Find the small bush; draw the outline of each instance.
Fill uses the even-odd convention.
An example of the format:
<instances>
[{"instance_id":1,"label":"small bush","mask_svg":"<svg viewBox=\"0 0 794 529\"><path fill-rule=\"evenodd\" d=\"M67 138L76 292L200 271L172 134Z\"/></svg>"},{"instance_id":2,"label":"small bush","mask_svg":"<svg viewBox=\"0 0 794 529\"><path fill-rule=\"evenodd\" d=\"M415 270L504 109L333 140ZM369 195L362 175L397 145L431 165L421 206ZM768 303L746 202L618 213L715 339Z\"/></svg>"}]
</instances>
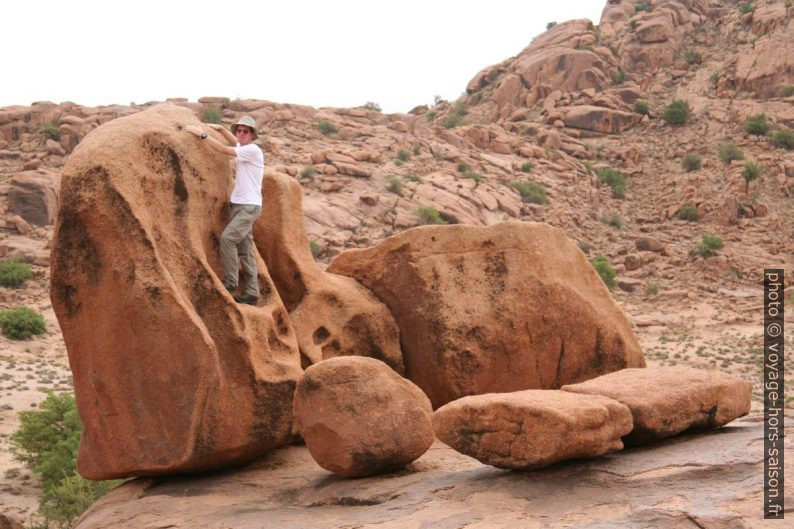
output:
<instances>
[{"instance_id":1,"label":"small bush","mask_svg":"<svg viewBox=\"0 0 794 529\"><path fill-rule=\"evenodd\" d=\"M522 164L521 171L525 173L529 173L534 169L534 165L530 162L524 162L526 163Z\"/></svg>"},{"instance_id":2,"label":"small bush","mask_svg":"<svg viewBox=\"0 0 794 529\"><path fill-rule=\"evenodd\" d=\"M643 12L643 11L647 12L651 10L651 7L650 2L639 2L639 3L635 5L635 12Z\"/></svg>"},{"instance_id":3,"label":"small bush","mask_svg":"<svg viewBox=\"0 0 794 529\"><path fill-rule=\"evenodd\" d=\"M433 206L425 205L423 206L419 206L415 211L415 213L419 219L421 225L444 225L449 224Z\"/></svg>"},{"instance_id":4,"label":"small bush","mask_svg":"<svg viewBox=\"0 0 794 529\"><path fill-rule=\"evenodd\" d=\"M465 124L466 119L465 118L468 113L468 111L462 101L457 101L442 122L442 126L447 129L456 127Z\"/></svg>"},{"instance_id":5,"label":"small bush","mask_svg":"<svg viewBox=\"0 0 794 529\"><path fill-rule=\"evenodd\" d=\"M643 115L649 115L650 111L649 104L647 101L641 100L636 100L633 108L634 112Z\"/></svg>"},{"instance_id":6,"label":"small bush","mask_svg":"<svg viewBox=\"0 0 794 529\"><path fill-rule=\"evenodd\" d=\"M732 142L726 142L718 145L718 157L723 163L727 165L731 163L731 161L744 159L744 154L742 150Z\"/></svg>"},{"instance_id":7,"label":"small bush","mask_svg":"<svg viewBox=\"0 0 794 529\"><path fill-rule=\"evenodd\" d=\"M794 150L794 130L784 128L782 129L776 130L770 133L769 136L771 142L774 146L788 150Z\"/></svg>"},{"instance_id":8,"label":"small bush","mask_svg":"<svg viewBox=\"0 0 794 529\"><path fill-rule=\"evenodd\" d=\"M61 528L70 527L72 521L86 510L92 504L119 484L122 480L96 481L88 480L77 474L73 474L63 478L57 485L44 490L39 506L39 513L49 521L55 522Z\"/></svg>"},{"instance_id":9,"label":"small bush","mask_svg":"<svg viewBox=\"0 0 794 529\"><path fill-rule=\"evenodd\" d=\"M406 162L406 161L410 160L411 156L410 152L404 149L400 149L397 154L397 159L402 162Z\"/></svg>"},{"instance_id":10,"label":"small bush","mask_svg":"<svg viewBox=\"0 0 794 529\"><path fill-rule=\"evenodd\" d=\"M303 168L303 169L300 174L301 177L313 180L317 173L317 168L313 165L308 165Z\"/></svg>"},{"instance_id":11,"label":"small bush","mask_svg":"<svg viewBox=\"0 0 794 529\"><path fill-rule=\"evenodd\" d=\"M437 112L435 111L429 111L431 112L427 112L425 115L428 121L430 121L434 120L437 115Z\"/></svg>"},{"instance_id":12,"label":"small bush","mask_svg":"<svg viewBox=\"0 0 794 529\"><path fill-rule=\"evenodd\" d=\"M717 255L717 250L724 248L724 242L720 237L712 234L704 234L702 237L701 242L691 253L694 255L705 258L709 258Z\"/></svg>"},{"instance_id":13,"label":"small bush","mask_svg":"<svg viewBox=\"0 0 794 529\"><path fill-rule=\"evenodd\" d=\"M794 85L790 85L785 87L782 89L782 95L785 97L789 97L793 95L794 95Z\"/></svg>"},{"instance_id":14,"label":"small bush","mask_svg":"<svg viewBox=\"0 0 794 529\"><path fill-rule=\"evenodd\" d=\"M651 281L645 285L644 294L647 296L653 296L659 293L660 289L660 285L657 282Z\"/></svg>"},{"instance_id":15,"label":"small bush","mask_svg":"<svg viewBox=\"0 0 794 529\"><path fill-rule=\"evenodd\" d=\"M51 139L56 141L60 141L60 129L54 124L49 122L42 125L42 132L47 139Z\"/></svg>"},{"instance_id":16,"label":"small bush","mask_svg":"<svg viewBox=\"0 0 794 529\"><path fill-rule=\"evenodd\" d=\"M26 307L18 307L13 309L8 309L0 312L0 329L3 335L11 339L18 340L27 339L34 335L43 334L46 330L45 322L41 314L34 310Z\"/></svg>"},{"instance_id":17,"label":"small bush","mask_svg":"<svg viewBox=\"0 0 794 529\"><path fill-rule=\"evenodd\" d=\"M478 185L482 180L482 175L477 172L469 171L464 174L464 177L474 180L475 184Z\"/></svg>"},{"instance_id":18,"label":"small bush","mask_svg":"<svg viewBox=\"0 0 794 529\"><path fill-rule=\"evenodd\" d=\"M687 153L682 159L682 168L687 172L691 172L700 169L702 165L702 158L700 155L693 153Z\"/></svg>"},{"instance_id":19,"label":"small bush","mask_svg":"<svg viewBox=\"0 0 794 529\"><path fill-rule=\"evenodd\" d=\"M588 254L589 254L590 251L592 247L591 246L588 242L579 240L577 242L578 246L583 253Z\"/></svg>"},{"instance_id":20,"label":"small bush","mask_svg":"<svg viewBox=\"0 0 794 529\"><path fill-rule=\"evenodd\" d=\"M403 187L403 183L402 179L396 176L388 176L387 179L386 188L388 191L398 195L402 194Z\"/></svg>"},{"instance_id":21,"label":"small bush","mask_svg":"<svg viewBox=\"0 0 794 529\"><path fill-rule=\"evenodd\" d=\"M603 223L618 229L623 229L625 225L622 217L618 214L614 212L610 212L602 215L599 220Z\"/></svg>"},{"instance_id":22,"label":"small bush","mask_svg":"<svg viewBox=\"0 0 794 529\"><path fill-rule=\"evenodd\" d=\"M510 186L521 195L523 203L545 204L547 201L547 193L545 189L535 182L528 181L526 182L513 182Z\"/></svg>"},{"instance_id":23,"label":"small bush","mask_svg":"<svg viewBox=\"0 0 794 529\"><path fill-rule=\"evenodd\" d=\"M320 244L315 240L310 240L309 244L309 248L312 255L315 259L319 256L321 249Z\"/></svg>"},{"instance_id":24,"label":"small bush","mask_svg":"<svg viewBox=\"0 0 794 529\"><path fill-rule=\"evenodd\" d=\"M686 50L684 54L684 59L688 65L701 64L702 62L702 57L700 53L694 50Z\"/></svg>"},{"instance_id":25,"label":"small bush","mask_svg":"<svg viewBox=\"0 0 794 529\"><path fill-rule=\"evenodd\" d=\"M223 115L221 109L215 106L207 106L203 111L202 118L202 122L207 123L217 124L221 124Z\"/></svg>"},{"instance_id":26,"label":"small bush","mask_svg":"<svg viewBox=\"0 0 794 529\"><path fill-rule=\"evenodd\" d=\"M444 102L444 100L442 96L437 94L433 96L434 104L435 105L437 105L443 102Z\"/></svg>"},{"instance_id":27,"label":"small bush","mask_svg":"<svg viewBox=\"0 0 794 529\"><path fill-rule=\"evenodd\" d=\"M740 13L745 14L752 12L755 8L754 3L752 2L744 2L740 4L739 5L739 9Z\"/></svg>"},{"instance_id":28,"label":"small bush","mask_svg":"<svg viewBox=\"0 0 794 529\"><path fill-rule=\"evenodd\" d=\"M381 108L380 105L374 102L369 101L365 103L364 107L368 110L377 112L381 112Z\"/></svg>"},{"instance_id":29,"label":"small bush","mask_svg":"<svg viewBox=\"0 0 794 529\"><path fill-rule=\"evenodd\" d=\"M326 119L318 121L318 128L320 132L324 135L328 136L337 132L337 128L332 121Z\"/></svg>"},{"instance_id":30,"label":"small bush","mask_svg":"<svg viewBox=\"0 0 794 529\"><path fill-rule=\"evenodd\" d=\"M457 166L457 169L460 173L464 174L470 171L471 167L468 163L464 162L460 162Z\"/></svg>"},{"instance_id":31,"label":"small bush","mask_svg":"<svg viewBox=\"0 0 794 529\"><path fill-rule=\"evenodd\" d=\"M0 285L7 287L18 287L25 283L24 282L32 277L32 273L29 265L26 263L13 259L4 260L0 261Z\"/></svg>"},{"instance_id":32,"label":"small bush","mask_svg":"<svg viewBox=\"0 0 794 529\"><path fill-rule=\"evenodd\" d=\"M619 68L612 76L612 77L614 84L619 85L625 82L627 78L627 75L625 71L621 68Z\"/></svg>"},{"instance_id":33,"label":"small bush","mask_svg":"<svg viewBox=\"0 0 794 529\"><path fill-rule=\"evenodd\" d=\"M408 173L404 175L404 179L408 181L415 182L421 182L422 180L420 176L415 173Z\"/></svg>"},{"instance_id":34,"label":"small bush","mask_svg":"<svg viewBox=\"0 0 794 529\"><path fill-rule=\"evenodd\" d=\"M697 210L694 205L690 204L684 204L676 213L676 217L681 220L693 222L697 221L698 216L697 214Z\"/></svg>"},{"instance_id":35,"label":"small bush","mask_svg":"<svg viewBox=\"0 0 794 529\"><path fill-rule=\"evenodd\" d=\"M749 160L745 162L745 163L741 173L746 182L746 193L749 189L749 184L750 182L759 178L763 172L763 168L761 164L755 161Z\"/></svg>"},{"instance_id":36,"label":"small bush","mask_svg":"<svg viewBox=\"0 0 794 529\"><path fill-rule=\"evenodd\" d=\"M716 85L719 80L720 76L718 72L712 72L712 73L709 78L709 82L713 85Z\"/></svg>"},{"instance_id":37,"label":"small bush","mask_svg":"<svg viewBox=\"0 0 794 529\"><path fill-rule=\"evenodd\" d=\"M415 145L412 150L413 154L415 155L419 155L421 151L419 146L417 145Z\"/></svg>"},{"instance_id":38,"label":"small bush","mask_svg":"<svg viewBox=\"0 0 794 529\"><path fill-rule=\"evenodd\" d=\"M668 124L675 125L681 125L687 122L691 115L691 109L689 106L687 101L683 100L673 100L665 109L662 117Z\"/></svg>"},{"instance_id":39,"label":"small bush","mask_svg":"<svg viewBox=\"0 0 794 529\"><path fill-rule=\"evenodd\" d=\"M615 198L624 198L625 194L625 190L627 183L625 176L616 169L612 168L603 168L595 171L599 181L600 182L608 184L612 190L612 196Z\"/></svg>"},{"instance_id":40,"label":"small bush","mask_svg":"<svg viewBox=\"0 0 794 529\"><path fill-rule=\"evenodd\" d=\"M547 32L549 30L557 24L557 22L555 21L551 21L547 23L546 28Z\"/></svg>"},{"instance_id":41,"label":"small bush","mask_svg":"<svg viewBox=\"0 0 794 529\"><path fill-rule=\"evenodd\" d=\"M760 113L749 117L745 122L744 129L747 133L762 136L766 136L770 129L770 126L764 113Z\"/></svg>"},{"instance_id":42,"label":"small bush","mask_svg":"<svg viewBox=\"0 0 794 529\"><path fill-rule=\"evenodd\" d=\"M614 268L610 264L605 256L601 255L591 260L591 264L609 289L610 290L614 289L617 284L616 279L617 274Z\"/></svg>"}]
</instances>

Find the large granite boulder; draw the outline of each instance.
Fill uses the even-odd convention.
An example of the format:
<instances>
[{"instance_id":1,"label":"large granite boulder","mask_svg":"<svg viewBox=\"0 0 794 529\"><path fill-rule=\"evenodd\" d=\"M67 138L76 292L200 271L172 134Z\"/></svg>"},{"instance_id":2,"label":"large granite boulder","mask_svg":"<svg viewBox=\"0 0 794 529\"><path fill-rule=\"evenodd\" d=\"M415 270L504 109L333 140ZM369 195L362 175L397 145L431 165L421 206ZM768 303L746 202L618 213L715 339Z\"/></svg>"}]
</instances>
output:
<instances>
[{"instance_id":1,"label":"large granite boulder","mask_svg":"<svg viewBox=\"0 0 794 529\"><path fill-rule=\"evenodd\" d=\"M690 429L700 429L717 428L749 413L751 405L752 384L718 371L709 371L680 366L668 366L658 368L626 369L605 375L577 384L562 386L563 391L599 396L605 396L625 404L631 410L634 424L633 431L623 439L626 444L635 445L669 437Z\"/></svg>"},{"instance_id":2,"label":"large granite boulder","mask_svg":"<svg viewBox=\"0 0 794 529\"><path fill-rule=\"evenodd\" d=\"M644 356L625 316L580 249L561 230L541 223L508 222L484 227L456 225L419 227L400 233L371 248L344 251L329 265L329 271L355 277L387 304L399 325L407 377L422 388L436 407L463 396L530 389L551 389L628 367L644 367Z\"/></svg>"},{"instance_id":3,"label":"large granite boulder","mask_svg":"<svg viewBox=\"0 0 794 529\"><path fill-rule=\"evenodd\" d=\"M384 363L373 358L344 356L328 359L308 368L299 381L295 395L294 408L297 429L305 441L310 453L321 467L344 477L360 477L397 469L415 460L427 451L434 439L431 417L432 410L429 400L416 385L400 376Z\"/></svg>"},{"instance_id":4,"label":"large granite boulder","mask_svg":"<svg viewBox=\"0 0 794 529\"><path fill-rule=\"evenodd\" d=\"M433 427L438 438L456 450L487 464L502 468L523 469L539 468L568 459L600 456L624 448L620 438L632 430L631 413L627 407L609 398L577 395L556 390L526 390L521 392L488 394L465 397L444 405L433 413Z\"/></svg>"},{"instance_id":5,"label":"large granite boulder","mask_svg":"<svg viewBox=\"0 0 794 529\"><path fill-rule=\"evenodd\" d=\"M254 227L254 240L267 265L268 270L287 309L296 331L304 367L335 356L344 355L368 356L382 360L398 372L403 373L403 364L399 341L399 329L387 307L368 290L352 278L325 272L315 263L306 232L302 206L302 192L300 184L289 176L267 170L263 185L265 207Z\"/></svg>"},{"instance_id":6,"label":"large granite boulder","mask_svg":"<svg viewBox=\"0 0 794 529\"><path fill-rule=\"evenodd\" d=\"M293 391L301 371L297 341L286 311L262 261L258 259L260 298L259 306L237 305L220 281L219 237L225 224L232 176L227 159L214 153L196 137L181 130L187 124L198 124L193 111L166 104L109 122L88 135L74 151L63 171L60 208L53 240L51 297L68 351L79 411L84 425L77 465L82 476L97 479L203 470L250 458L285 442L291 436Z\"/></svg>"}]
</instances>

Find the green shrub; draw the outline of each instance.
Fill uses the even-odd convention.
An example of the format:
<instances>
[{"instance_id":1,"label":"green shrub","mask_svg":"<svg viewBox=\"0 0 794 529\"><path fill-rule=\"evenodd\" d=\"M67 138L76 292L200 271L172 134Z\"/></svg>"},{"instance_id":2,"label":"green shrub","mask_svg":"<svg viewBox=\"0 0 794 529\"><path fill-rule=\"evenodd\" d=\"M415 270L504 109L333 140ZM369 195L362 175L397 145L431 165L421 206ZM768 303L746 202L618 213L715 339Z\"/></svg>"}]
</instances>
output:
<instances>
[{"instance_id":1,"label":"green shrub","mask_svg":"<svg viewBox=\"0 0 794 529\"><path fill-rule=\"evenodd\" d=\"M645 285L644 292L645 296L654 296L660 292L660 286L657 282L651 281Z\"/></svg>"},{"instance_id":2,"label":"green shrub","mask_svg":"<svg viewBox=\"0 0 794 529\"><path fill-rule=\"evenodd\" d=\"M323 119L318 122L318 128L320 132L324 135L328 136L337 132L337 129L334 123L327 119Z\"/></svg>"},{"instance_id":3,"label":"green shrub","mask_svg":"<svg viewBox=\"0 0 794 529\"><path fill-rule=\"evenodd\" d=\"M221 124L223 115L221 109L215 106L207 106L203 111L202 118L202 122L207 123L217 124Z\"/></svg>"},{"instance_id":4,"label":"green shrub","mask_svg":"<svg viewBox=\"0 0 794 529\"><path fill-rule=\"evenodd\" d=\"M309 248L312 255L315 259L320 255L321 249L320 244L315 240L310 240L309 243Z\"/></svg>"},{"instance_id":5,"label":"green shrub","mask_svg":"<svg viewBox=\"0 0 794 529\"><path fill-rule=\"evenodd\" d=\"M66 527L91 504L121 481L88 481L76 474L76 460L82 426L73 396L67 394L57 395L50 392L36 410L19 412L20 425L10 438L11 451L15 459L25 463L40 477L43 492L38 511L49 521L55 522L59 527Z\"/></svg>"},{"instance_id":6,"label":"green shrub","mask_svg":"<svg viewBox=\"0 0 794 529\"><path fill-rule=\"evenodd\" d=\"M437 115L437 112L435 111L430 111L425 114L428 121L430 121L434 120Z\"/></svg>"},{"instance_id":7,"label":"green shrub","mask_svg":"<svg viewBox=\"0 0 794 529\"><path fill-rule=\"evenodd\" d=\"M691 110L686 100L674 100L666 107L662 116L666 123L673 125L681 125L687 122L691 115Z\"/></svg>"},{"instance_id":8,"label":"green shrub","mask_svg":"<svg viewBox=\"0 0 794 529\"><path fill-rule=\"evenodd\" d=\"M303 167L303 169L300 174L301 177L313 180L317 173L317 168L313 165L308 165Z\"/></svg>"},{"instance_id":9,"label":"green shrub","mask_svg":"<svg viewBox=\"0 0 794 529\"><path fill-rule=\"evenodd\" d=\"M465 124L466 119L465 118L468 113L464 103L458 100L446 116L442 122L442 126L447 129L456 127Z\"/></svg>"},{"instance_id":10,"label":"green shrub","mask_svg":"<svg viewBox=\"0 0 794 529\"><path fill-rule=\"evenodd\" d=\"M636 100L633 108L634 112L643 115L649 115L650 111L649 104L647 101L641 100Z\"/></svg>"},{"instance_id":11,"label":"green shrub","mask_svg":"<svg viewBox=\"0 0 794 529\"><path fill-rule=\"evenodd\" d=\"M646 12L651 10L651 7L650 2L643 1L645 2L639 2L639 3L635 5L635 12L641 12L646 11Z\"/></svg>"},{"instance_id":12,"label":"green shrub","mask_svg":"<svg viewBox=\"0 0 794 529\"><path fill-rule=\"evenodd\" d=\"M0 285L7 287L17 287L22 285L27 280L33 276L29 265L16 259L13 258L0 261Z\"/></svg>"},{"instance_id":13,"label":"green shrub","mask_svg":"<svg viewBox=\"0 0 794 529\"><path fill-rule=\"evenodd\" d=\"M612 190L612 196L615 198L624 198L627 181L624 175L616 169L609 167L611 168L606 168L598 169L595 171L599 181L600 182L608 184Z\"/></svg>"},{"instance_id":14,"label":"green shrub","mask_svg":"<svg viewBox=\"0 0 794 529\"><path fill-rule=\"evenodd\" d=\"M701 242L691 253L694 255L705 258L709 258L717 255L717 250L723 249L724 245L723 240L718 236L711 234L704 234L702 237Z\"/></svg>"},{"instance_id":15,"label":"green shrub","mask_svg":"<svg viewBox=\"0 0 794 529\"><path fill-rule=\"evenodd\" d=\"M682 159L682 168L687 172L691 172L700 169L702 164L702 158L700 155L693 153L687 153Z\"/></svg>"},{"instance_id":16,"label":"green shrub","mask_svg":"<svg viewBox=\"0 0 794 529\"><path fill-rule=\"evenodd\" d=\"M770 126L764 113L760 113L749 117L745 122L744 129L747 133L762 136L766 135L769 132Z\"/></svg>"},{"instance_id":17,"label":"green shrub","mask_svg":"<svg viewBox=\"0 0 794 529\"><path fill-rule=\"evenodd\" d=\"M403 183L402 179L396 176L387 177L386 189L390 192L400 195L403 189Z\"/></svg>"},{"instance_id":18,"label":"green shrub","mask_svg":"<svg viewBox=\"0 0 794 529\"><path fill-rule=\"evenodd\" d=\"M749 182L759 178L763 172L763 168L761 164L755 161L749 160L745 162L745 163L741 173L746 182L746 193L749 189Z\"/></svg>"},{"instance_id":19,"label":"green shrub","mask_svg":"<svg viewBox=\"0 0 794 529\"><path fill-rule=\"evenodd\" d=\"M577 242L578 246L583 253L588 254L589 254L590 251L592 247L588 242L579 240Z\"/></svg>"},{"instance_id":20,"label":"green shrub","mask_svg":"<svg viewBox=\"0 0 794 529\"><path fill-rule=\"evenodd\" d=\"M619 68L612 76L612 77L614 84L619 85L625 82L627 78L627 75L625 71L621 68Z\"/></svg>"},{"instance_id":21,"label":"green shrub","mask_svg":"<svg viewBox=\"0 0 794 529\"><path fill-rule=\"evenodd\" d=\"M555 21L551 21L547 23L546 28L547 32L549 30L557 24L557 22Z\"/></svg>"},{"instance_id":22,"label":"green shrub","mask_svg":"<svg viewBox=\"0 0 794 529\"><path fill-rule=\"evenodd\" d=\"M460 173L464 174L470 171L471 167L468 163L464 162L460 162L457 166L457 169Z\"/></svg>"},{"instance_id":23,"label":"green shrub","mask_svg":"<svg viewBox=\"0 0 794 529\"><path fill-rule=\"evenodd\" d=\"M719 80L720 76L718 72L712 72L709 78L709 82L713 85L716 85Z\"/></svg>"},{"instance_id":24,"label":"green shrub","mask_svg":"<svg viewBox=\"0 0 794 529\"><path fill-rule=\"evenodd\" d=\"M623 220L621 216L614 212L609 212L602 215L599 220L603 223L618 229L623 229L625 225Z\"/></svg>"},{"instance_id":25,"label":"green shrub","mask_svg":"<svg viewBox=\"0 0 794 529\"><path fill-rule=\"evenodd\" d=\"M594 268L606 285L610 290L614 289L617 284L616 279L617 274L614 268L610 264L605 256L601 255L593 259L591 263Z\"/></svg>"},{"instance_id":26,"label":"green shrub","mask_svg":"<svg viewBox=\"0 0 794 529\"><path fill-rule=\"evenodd\" d=\"M415 182L421 182L422 180L420 176L415 173L408 173L404 175L404 179L408 181Z\"/></svg>"},{"instance_id":27,"label":"green shrub","mask_svg":"<svg viewBox=\"0 0 794 529\"><path fill-rule=\"evenodd\" d=\"M684 59L688 65L698 64L702 64L702 57L700 53L694 50L686 50L684 54Z\"/></svg>"},{"instance_id":28,"label":"green shrub","mask_svg":"<svg viewBox=\"0 0 794 529\"><path fill-rule=\"evenodd\" d=\"M477 172L469 171L465 173L464 172L464 177L474 180L475 184L478 185L482 180L482 175Z\"/></svg>"},{"instance_id":29,"label":"green shrub","mask_svg":"<svg viewBox=\"0 0 794 529\"><path fill-rule=\"evenodd\" d=\"M410 160L411 156L410 152L404 149L400 149L397 154L397 159L402 162L406 162L406 161Z\"/></svg>"},{"instance_id":30,"label":"green shrub","mask_svg":"<svg viewBox=\"0 0 794 529\"><path fill-rule=\"evenodd\" d=\"M794 85L791 85L784 87L781 92L784 97L789 97L793 95L794 95Z\"/></svg>"},{"instance_id":31,"label":"green shrub","mask_svg":"<svg viewBox=\"0 0 794 529\"><path fill-rule=\"evenodd\" d=\"M42 125L42 132L47 139L51 139L56 141L60 141L60 131L58 127L53 123L47 122Z\"/></svg>"},{"instance_id":32,"label":"green shrub","mask_svg":"<svg viewBox=\"0 0 794 529\"><path fill-rule=\"evenodd\" d=\"M726 142L718 145L718 157L724 164L728 165L731 161L744 159L744 154L742 150L732 142Z\"/></svg>"},{"instance_id":33,"label":"green shrub","mask_svg":"<svg viewBox=\"0 0 794 529\"><path fill-rule=\"evenodd\" d=\"M698 216L697 214L697 210L694 205L690 204L684 204L676 213L676 217L681 220L693 222L697 221Z\"/></svg>"},{"instance_id":34,"label":"green shrub","mask_svg":"<svg viewBox=\"0 0 794 529\"><path fill-rule=\"evenodd\" d=\"M783 128L769 133L770 142L777 147L786 149L787 150L794 150L794 130Z\"/></svg>"},{"instance_id":35,"label":"green shrub","mask_svg":"<svg viewBox=\"0 0 794 529\"><path fill-rule=\"evenodd\" d=\"M632 31L635 30L638 24L638 20L637 20L633 18L629 20L629 26Z\"/></svg>"},{"instance_id":36,"label":"green shrub","mask_svg":"<svg viewBox=\"0 0 794 529\"><path fill-rule=\"evenodd\" d=\"M415 211L415 213L419 219L421 225L432 225L430 224L440 225L449 224L433 206L425 205L423 206L419 206Z\"/></svg>"},{"instance_id":37,"label":"green shrub","mask_svg":"<svg viewBox=\"0 0 794 529\"><path fill-rule=\"evenodd\" d=\"M753 11L755 7L753 2L744 2L740 4L739 5L739 10L742 14L746 14L751 12Z\"/></svg>"},{"instance_id":38,"label":"green shrub","mask_svg":"<svg viewBox=\"0 0 794 529\"><path fill-rule=\"evenodd\" d=\"M26 307L18 307L13 309L8 309L0 312L0 329L3 335L11 339L18 340L27 339L34 335L43 334L46 330L45 322L41 314L34 310Z\"/></svg>"},{"instance_id":39,"label":"green shrub","mask_svg":"<svg viewBox=\"0 0 794 529\"><path fill-rule=\"evenodd\" d=\"M513 182L510 187L517 191L521 196L523 202L538 204L545 204L547 201L547 194L546 189L534 182L529 181L525 182Z\"/></svg>"},{"instance_id":40,"label":"green shrub","mask_svg":"<svg viewBox=\"0 0 794 529\"><path fill-rule=\"evenodd\" d=\"M365 103L364 107L368 110L374 111L377 112L381 112L381 108L380 105L374 102L369 101Z\"/></svg>"},{"instance_id":41,"label":"green shrub","mask_svg":"<svg viewBox=\"0 0 794 529\"><path fill-rule=\"evenodd\" d=\"M525 173L529 173L534 169L534 165L530 162L524 162L526 163L522 164L521 171Z\"/></svg>"}]
</instances>

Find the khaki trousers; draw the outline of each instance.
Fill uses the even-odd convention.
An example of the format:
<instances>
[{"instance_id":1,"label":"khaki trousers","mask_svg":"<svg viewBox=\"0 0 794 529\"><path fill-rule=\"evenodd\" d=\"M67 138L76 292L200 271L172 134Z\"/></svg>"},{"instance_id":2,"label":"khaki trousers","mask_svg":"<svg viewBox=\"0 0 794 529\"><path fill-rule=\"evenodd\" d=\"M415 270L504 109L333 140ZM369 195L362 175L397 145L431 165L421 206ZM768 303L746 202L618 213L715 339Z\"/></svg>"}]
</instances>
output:
<instances>
[{"instance_id":1,"label":"khaki trousers","mask_svg":"<svg viewBox=\"0 0 794 529\"><path fill-rule=\"evenodd\" d=\"M257 273L252 230L254 223L261 213L261 205L237 204L231 203L230 208L230 221L222 233L220 247L221 259L224 271L223 284L231 291L236 290L238 283L238 256L242 265L243 277L246 286L244 293L255 297L259 295L258 288Z\"/></svg>"}]
</instances>

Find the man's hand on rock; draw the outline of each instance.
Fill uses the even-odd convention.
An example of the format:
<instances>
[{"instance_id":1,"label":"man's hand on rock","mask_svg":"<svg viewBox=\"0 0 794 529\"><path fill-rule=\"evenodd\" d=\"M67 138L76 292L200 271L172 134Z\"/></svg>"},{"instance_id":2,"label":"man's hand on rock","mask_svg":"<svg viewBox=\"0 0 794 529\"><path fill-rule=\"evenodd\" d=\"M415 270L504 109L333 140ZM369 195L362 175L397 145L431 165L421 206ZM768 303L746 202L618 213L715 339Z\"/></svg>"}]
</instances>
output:
<instances>
[{"instance_id":1,"label":"man's hand on rock","mask_svg":"<svg viewBox=\"0 0 794 529\"><path fill-rule=\"evenodd\" d=\"M202 137L201 136L204 132L200 127L193 125L189 125L184 127L184 130L198 137Z\"/></svg>"}]
</instances>

